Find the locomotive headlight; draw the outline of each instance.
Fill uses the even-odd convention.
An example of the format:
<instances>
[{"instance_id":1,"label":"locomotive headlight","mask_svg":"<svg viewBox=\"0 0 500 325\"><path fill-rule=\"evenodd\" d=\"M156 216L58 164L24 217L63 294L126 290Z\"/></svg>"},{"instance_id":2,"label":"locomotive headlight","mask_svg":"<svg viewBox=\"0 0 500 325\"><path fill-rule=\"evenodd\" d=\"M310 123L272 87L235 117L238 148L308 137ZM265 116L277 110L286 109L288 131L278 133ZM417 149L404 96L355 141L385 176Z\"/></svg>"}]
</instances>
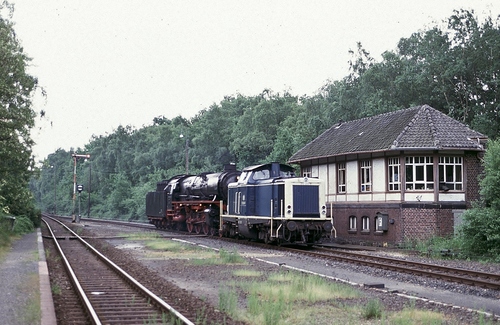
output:
<instances>
[{"instance_id":1,"label":"locomotive headlight","mask_svg":"<svg viewBox=\"0 0 500 325\"><path fill-rule=\"evenodd\" d=\"M289 205L287 207L287 214L291 214L292 213L292 209L291 211L292 207L293 206Z\"/></svg>"},{"instance_id":2,"label":"locomotive headlight","mask_svg":"<svg viewBox=\"0 0 500 325\"><path fill-rule=\"evenodd\" d=\"M321 208L322 213L321 211L321 213L324 215L326 215L326 206L323 205Z\"/></svg>"}]
</instances>

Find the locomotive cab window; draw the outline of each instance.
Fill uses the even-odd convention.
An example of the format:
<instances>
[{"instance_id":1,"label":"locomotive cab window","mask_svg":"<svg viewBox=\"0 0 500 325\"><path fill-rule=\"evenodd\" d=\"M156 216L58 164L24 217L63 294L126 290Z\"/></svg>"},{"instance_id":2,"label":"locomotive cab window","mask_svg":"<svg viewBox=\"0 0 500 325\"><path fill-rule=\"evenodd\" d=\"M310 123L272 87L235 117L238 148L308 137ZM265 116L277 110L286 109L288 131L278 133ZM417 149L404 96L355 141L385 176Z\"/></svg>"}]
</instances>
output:
<instances>
[{"instance_id":1,"label":"locomotive cab window","mask_svg":"<svg viewBox=\"0 0 500 325\"><path fill-rule=\"evenodd\" d=\"M261 170L255 171L252 178L255 180L259 180L268 179L270 178L270 174L269 170L265 169L267 170Z\"/></svg>"}]
</instances>

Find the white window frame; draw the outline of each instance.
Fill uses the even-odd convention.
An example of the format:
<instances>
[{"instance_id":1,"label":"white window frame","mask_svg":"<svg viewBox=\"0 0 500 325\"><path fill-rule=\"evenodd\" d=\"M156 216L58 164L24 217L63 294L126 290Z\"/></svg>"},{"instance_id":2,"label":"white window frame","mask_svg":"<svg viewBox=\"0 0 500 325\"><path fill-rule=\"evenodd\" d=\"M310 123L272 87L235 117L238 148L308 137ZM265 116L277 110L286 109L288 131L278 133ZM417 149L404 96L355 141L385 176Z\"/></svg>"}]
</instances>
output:
<instances>
[{"instance_id":1,"label":"white window frame","mask_svg":"<svg viewBox=\"0 0 500 325\"><path fill-rule=\"evenodd\" d=\"M446 187L450 190L457 191L463 191L463 161L462 157L456 156L440 156L439 159L439 180L440 184L444 183Z\"/></svg>"},{"instance_id":2,"label":"white window frame","mask_svg":"<svg viewBox=\"0 0 500 325\"><path fill-rule=\"evenodd\" d=\"M369 232L370 230L370 218L367 216L363 216L362 219L362 231L365 232Z\"/></svg>"},{"instance_id":3,"label":"white window frame","mask_svg":"<svg viewBox=\"0 0 500 325\"><path fill-rule=\"evenodd\" d=\"M360 191L363 192L371 192L372 190L372 167L371 160L362 160L360 163Z\"/></svg>"},{"instance_id":4,"label":"white window frame","mask_svg":"<svg viewBox=\"0 0 500 325\"><path fill-rule=\"evenodd\" d=\"M312 174L312 167L310 166L306 166L308 167L303 167L302 172L302 176L305 177L313 177L311 176Z\"/></svg>"},{"instance_id":5,"label":"white window frame","mask_svg":"<svg viewBox=\"0 0 500 325\"><path fill-rule=\"evenodd\" d=\"M375 232L383 232L382 227L382 217L377 215L374 219Z\"/></svg>"},{"instance_id":6,"label":"white window frame","mask_svg":"<svg viewBox=\"0 0 500 325\"><path fill-rule=\"evenodd\" d=\"M344 162L342 163L337 163L337 193L346 193L346 175L347 177L346 170L346 163Z\"/></svg>"},{"instance_id":7,"label":"white window frame","mask_svg":"<svg viewBox=\"0 0 500 325\"><path fill-rule=\"evenodd\" d=\"M357 229L357 217L352 215L350 216L349 217L349 230L352 231L356 231Z\"/></svg>"},{"instance_id":8,"label":"white window frame","mask_svg":"<svg viewBox=\"0 0 500 325\"><path fill-rule=\"evenodd\" d=\"M400 191L401 187L400 174L400 158L398 157L396 158L388 158L388 174L389 180L388 178L389 191Z\"/></svg>"},{"instance_id":9,"label":"white window frame","mask_svg":"<svg viewBox=\"0 0 500 325\"><path fill-rule=\"evenodd\" d=\"M406 182L406 190L411 191L417 191L434 190L434 173L433 156L409 156L405 158Z\"/></svg>"}]
</instances>

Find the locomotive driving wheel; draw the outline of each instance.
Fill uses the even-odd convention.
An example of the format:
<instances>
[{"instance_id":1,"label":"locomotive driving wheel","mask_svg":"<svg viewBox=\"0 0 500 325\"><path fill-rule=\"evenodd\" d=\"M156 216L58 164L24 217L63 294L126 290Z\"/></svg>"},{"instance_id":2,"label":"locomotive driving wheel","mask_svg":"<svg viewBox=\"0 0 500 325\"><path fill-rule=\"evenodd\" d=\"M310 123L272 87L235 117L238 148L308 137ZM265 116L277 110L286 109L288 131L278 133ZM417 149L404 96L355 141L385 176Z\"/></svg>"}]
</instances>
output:
<instances>
[{"instance_id":1,"label":"locomotive driving wheel","mask_svg":"<svg viewBox=\"0 0 500 325\"><path fill-rule=\"evenodd\" d=\"M202 226L199 224L195 224L194 226L195 232L196 234L200 234L201 232Z\"/></svg>"},{"instance_id":2,"label":"locomotive driving wheel","mask_svg":"<svg viewBox=\"0 0 500 325\"><path fill-rule=\"evenodd\" d=\"M204 235L208 235L209 233L210 228L208 224L207 223L203 223L202 228L203 233Z\"/></svg>"},{"instance_id":3,"label":"locomotive driving wheel","mask_svg":"<svg viewBox=\"0 0 500 325\"><path fill-rule=\"evenodd\" d=\"M191 222L187 222L186 227L187 225L187 229L189 233L192 233L194 228L192 223Z\"/></svg>"}]
</instances>

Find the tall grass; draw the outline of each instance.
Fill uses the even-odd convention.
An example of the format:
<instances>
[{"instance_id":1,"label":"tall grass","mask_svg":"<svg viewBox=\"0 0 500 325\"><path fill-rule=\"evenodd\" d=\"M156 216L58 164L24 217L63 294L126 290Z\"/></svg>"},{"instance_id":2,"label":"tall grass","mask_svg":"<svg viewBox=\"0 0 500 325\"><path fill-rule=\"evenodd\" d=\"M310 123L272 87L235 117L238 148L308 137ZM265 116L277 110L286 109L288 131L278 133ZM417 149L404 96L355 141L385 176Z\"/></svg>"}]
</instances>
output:
<instances>
[{"instance_id":1,"label":"tall grass","mask_svg":"<svg viewBox=\"0 0 500 325\"><path fill-rule=\"evenodd\" d=\"M207 258L196 258L191 260L191 263L195 265L214 265L235 264L245 264L247 263L245 259L235 251L230 252L224 249L220 249L218 255L217 254Z\"/></svg>"},{"instance_id":2,"label":"tall grass","mask_svg":"<svg viewBox=\"0 0 500 325\"><path fill-rule=\"evenodd\" d=\"M11 237L12 232L11 231L11 227L10 222L4 219L0 216L0 248L2 247L6 247L10 246L11 240L10 235Z\"/></svg>"},{"instance_id":3,"label":"tall grass","mask_svg":"<svg viewBox=\"0 0 500 325\"><path fill-rule=\"evenodd\" d=\"M233 304L226 310L232 317L255 324L285 324L289 321L290 317L301 318L300 313L309 313L305 307L318 302L332 302L336 299L347 299L360 297L360 293L355 289L346 285L330 282L318 276L308 275L297 272L280 271L269 275L263 279L253 277L251 281L243 281L231 284L229 289L224 290L224 295L218 298L223 300L223 306L229 306L228 297L231 297ZM246 301L246 310L237 310L238 291L242 291ZM247 277L247 272L241 271L237 273Z\"/></svg>"},{"instance_id":4,"label":"tall grass","mask_svg":"<svg viewBox=\"0 0 500 325\"><path fill-rule=\"evenodd\" d=\"M435 311L427 310L422 310L415 308L415 301L411 300L409 306L400 311L395 313L391 316L391 320L390 324L397 325L427 324L434 325L447 324L449 320L447 319L445 315Z\"/></svg>"},{"instance_id":5,"label":"tall grass","mask_svg":"<svg viewBox=\"0 0 500 325\"><path fill-rule=\"evenodd\" d=\"M219 309L222 311L227 313L231 315L234 315L237 309L238 297L237 293L235 291L226 289L224 288L220 288L219 291Z\"/></svg>"},{"instance_id":6,"label":"tall grass","mask_svg":"<svg viewBox=\"0 0 500 325\"><path fill-rule=\"evenodd\" d=\"M458 257L458 253L460 250L461 245L459 240L454 237L445 238L436 236L425 240L415 242L415 249L421 253L435 258L450 257ZM449 251L456 254L444 255L441 253L445 251Z\"/></svg>"},{"instance_id":7,"label":"tall grass","mask_svg":"<svg viewBox=\"0 0 500 325\"><path fill-rule=\"evenodd\" d=\"M383 306L381 302L379 300L375 299L370 299L364 308L364 309L362 314L365 319L378 319L382 317L383 311Z\"/></svg>"}]
</instances>

